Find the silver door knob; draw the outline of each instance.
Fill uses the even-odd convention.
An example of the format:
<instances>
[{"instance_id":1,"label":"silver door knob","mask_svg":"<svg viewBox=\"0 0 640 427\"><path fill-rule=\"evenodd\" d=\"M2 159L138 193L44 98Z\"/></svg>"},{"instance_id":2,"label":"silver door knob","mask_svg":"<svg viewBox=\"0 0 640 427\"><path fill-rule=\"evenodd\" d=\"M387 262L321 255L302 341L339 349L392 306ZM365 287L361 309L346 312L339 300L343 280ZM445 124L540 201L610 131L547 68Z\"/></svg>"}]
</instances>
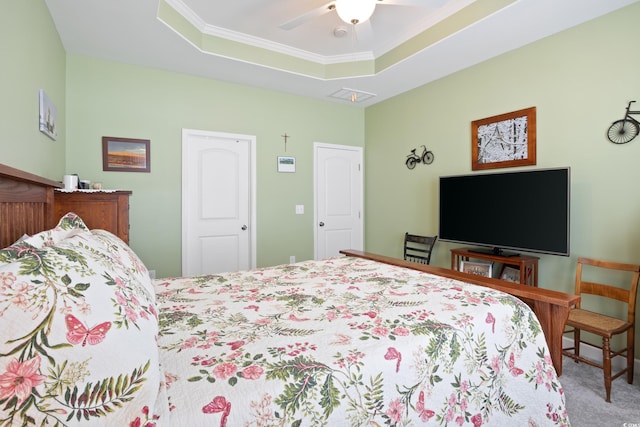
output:
<instances>
[{"instance_id":1,"label":"silver door knob","mask_svg":"<svg viewBox=\"0 0 640 427\"><path fill-rule=\"evenodd\" d=\"M325 223L324 225L324 222L320 222L319 225L320 227L324 227Z\"/></svg>"},{"instance_id":2,"label":"silver door knob","mask_svg":"<svg viewBox=\"0 0 640 427\"><path fill-rule=\"evenodd\" d=\"M244 225L240 228L244 231L246 231L248 227L245 225Z\"/></svg>"}]
</instances>

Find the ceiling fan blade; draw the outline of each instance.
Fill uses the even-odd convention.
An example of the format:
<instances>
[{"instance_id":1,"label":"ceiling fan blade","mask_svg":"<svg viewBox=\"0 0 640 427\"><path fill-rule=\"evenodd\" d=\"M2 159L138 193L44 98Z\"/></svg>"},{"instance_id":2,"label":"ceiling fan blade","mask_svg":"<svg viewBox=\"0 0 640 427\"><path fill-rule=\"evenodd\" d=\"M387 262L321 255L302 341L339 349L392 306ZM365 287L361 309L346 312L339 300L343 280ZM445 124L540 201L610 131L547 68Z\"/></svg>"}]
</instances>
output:
<instances>
[{"instance_id":1,"label":"ceiling fan blade","mask_svg":"<svg viewBox=\"0 0 640 427\"><path fill-rule=\"evenodd\" d=\"M279 28L286 30L290 30L295 28L301 25L314 18L322 15L331 11L335 9L335 1L332 1L319 7L315 8L284 23L279 25Z\"/></svg>"},{"instance_id":2,"label":"ceiling fan blade","mask_svg":"<svg viewBox=\"0 0 640 427\"><path fill-rule=\"evenodd\" d=\"M358 23L355 27L355 36L356 40L364 42L373 39L373 30L372 25L370 20L364 21L366 22Z\"/></svg>"}]
</instances>

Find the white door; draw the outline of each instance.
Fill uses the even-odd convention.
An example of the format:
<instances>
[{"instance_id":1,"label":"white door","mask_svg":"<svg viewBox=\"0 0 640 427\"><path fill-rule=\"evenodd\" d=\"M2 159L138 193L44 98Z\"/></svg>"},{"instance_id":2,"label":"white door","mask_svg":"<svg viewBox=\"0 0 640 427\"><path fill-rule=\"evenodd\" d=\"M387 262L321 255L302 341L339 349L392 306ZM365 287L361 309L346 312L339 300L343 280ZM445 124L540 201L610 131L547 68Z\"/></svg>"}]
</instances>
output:
<instances>
[{"instance_id":1,"label":"white door","mask_svg":"<svg viewBox=\"0 0 640 427\"><path fill-rule=\"evenodd\" d=\"M315 259L323 259L340 255L339 251L345 249L363 250L363 185L362 148L349 146L314 143L315 171Z\"/></svg>"},{"instance_id":2,"label":"white door","mask_svg":"<svg viewBox=\"0 0 640 427\"><path fill-rule=\"evenodd\" d=\"M182 129L182 276L189 276L241 270L255 267L255 174L254 168L255 137L195 130Z\"/></svg>"}]
</instances>

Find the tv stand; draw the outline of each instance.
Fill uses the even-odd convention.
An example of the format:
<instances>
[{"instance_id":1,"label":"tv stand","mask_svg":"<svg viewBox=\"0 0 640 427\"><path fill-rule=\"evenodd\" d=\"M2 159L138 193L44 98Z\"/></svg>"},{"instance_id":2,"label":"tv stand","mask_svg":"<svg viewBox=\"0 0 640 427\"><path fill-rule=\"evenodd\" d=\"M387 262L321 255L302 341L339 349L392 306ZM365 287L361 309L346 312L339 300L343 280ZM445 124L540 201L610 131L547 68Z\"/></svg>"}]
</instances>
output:
<instances>
[{"instance_id":1,"label":"tv stand","mask_svg":"<svg viewBox=\"0 0 640 427\"><path fill-rule=\"evenodd\" d=\"M510 255L496 254L490 249L485 249L480 252L475 248L460 248L456 249L451 249L451 270L460 271L460 265L461 261L467 261L471 258L501 263L504 266L512 266L519 269L519 283L536 287L538 286L538 257L516 254Z\"/></svg>"},{"instance_id":2,"label":"tv stand","mask_svg":"<svg viewBox=\"0 0 640 427\"><path fill-rule=\"evenodd\" d=\"M495 255L505 257L515 257L519 256L519 253L506 251L498 247L491 248L471 248L467 249L471 252L476 253Z\"/></svg>"}]
</instances>

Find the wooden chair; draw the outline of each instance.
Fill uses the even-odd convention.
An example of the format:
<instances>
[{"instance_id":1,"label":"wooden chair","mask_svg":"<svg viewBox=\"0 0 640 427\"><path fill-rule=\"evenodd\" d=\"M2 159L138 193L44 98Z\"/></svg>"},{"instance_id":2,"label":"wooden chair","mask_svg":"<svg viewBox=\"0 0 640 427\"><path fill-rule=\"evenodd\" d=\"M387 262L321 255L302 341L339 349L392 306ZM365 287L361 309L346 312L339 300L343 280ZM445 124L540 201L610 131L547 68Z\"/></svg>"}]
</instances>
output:
<instances>
[{"instance_id":1,"label":"wooden chair","mask_svg":"<svg viewBox=\"0 0 640 427\"><path fill-rule=\"evenodd\" d=\"M573 333L574 343L573 347L563 349L563 355L570 357L576 362L581 362L603 369L606 397L606 401L610 403L611 384L613 380L626 373L628 383L632 385L634 373L635 306L638 283L640 276L640 265L611 262L580 257L578 261L576 272L575 293L583 298L570 312L565 333ZM625 319L618 318L583 309L585 294L595 295L599 300L612 299L627 304L627 315ZM589 274L607 272L615 274L615 270L631 273L632 277L630 285L628 289L612 285L594 282L583 279L584 266L591 266ZM580 331L592 333L602 337L602 346L589 344L602 350L602 364L580 356L580 343L587 343L581 340ZM614 336L626 333L626 346L618 349L611 349L610 340ZM626 356L625 368L612 375L612 358L618 356Z\"/></svg>"},{"instance_id":2,"label":"wooden chair","mask_svg":"<svg viewBox=\"0 0 640 427\"><path fill-rule=\"evenodd\" d=\"M404 259L410 261L429 265L432 251L437 239L437 236L423 236L405 233L404 244Z\"/></svg>"}]
</instances>

